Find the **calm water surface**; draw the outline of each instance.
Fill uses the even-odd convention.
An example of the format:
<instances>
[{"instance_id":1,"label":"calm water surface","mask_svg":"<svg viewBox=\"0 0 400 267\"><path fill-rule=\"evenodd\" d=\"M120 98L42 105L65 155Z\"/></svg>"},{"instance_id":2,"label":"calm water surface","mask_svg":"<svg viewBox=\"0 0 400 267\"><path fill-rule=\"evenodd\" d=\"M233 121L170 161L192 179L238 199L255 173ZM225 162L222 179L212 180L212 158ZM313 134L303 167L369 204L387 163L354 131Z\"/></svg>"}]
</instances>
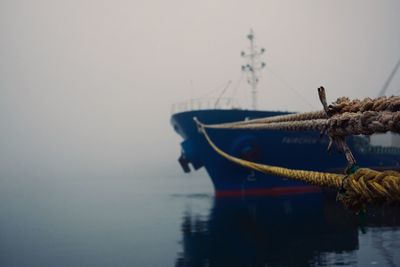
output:
<instances>
[{"instance_id":1,"label":"calm water surface","mask_svg":"<svg viewBox=\"0 0 400 267\"><path fill-rule=\"evenodd\" d=\"M345 210L333 201L324 200L317 195L310 195L293 197L214 199L211 185L205 173L201 172L187 176L176 170L169 173L120 178L111 177L99 179L89 178L61 179L56 177L43 179L34 178L2 179L0 190L0 266L400 266L400 210L395 208L371 208L365 216L357 216Z\"/></svg>"}]
</instances>

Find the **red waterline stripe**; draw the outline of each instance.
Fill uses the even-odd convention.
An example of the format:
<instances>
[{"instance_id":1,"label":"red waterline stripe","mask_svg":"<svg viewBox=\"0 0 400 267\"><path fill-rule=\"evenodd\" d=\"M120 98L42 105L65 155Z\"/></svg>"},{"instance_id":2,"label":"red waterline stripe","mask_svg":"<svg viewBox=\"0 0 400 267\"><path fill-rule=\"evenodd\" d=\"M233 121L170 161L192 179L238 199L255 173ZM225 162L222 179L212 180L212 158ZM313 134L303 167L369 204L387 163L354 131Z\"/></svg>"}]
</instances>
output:
<instances>
[{"instance_id":1,"label":"red waterline stripe","mask_svg":"<svg viewBox=\"0 0 400 267\"><path fill-rule=\"evenodd\" d=\"M216 197L221 197L242 196L252 196L263 195L276 196L291 195L309 193L321 192L321 189L319 187L311 186L294 186L292 187L276 187L272 188L252 189L235 190L217 191L216 193Z\"/></svg>"}]
</instances>

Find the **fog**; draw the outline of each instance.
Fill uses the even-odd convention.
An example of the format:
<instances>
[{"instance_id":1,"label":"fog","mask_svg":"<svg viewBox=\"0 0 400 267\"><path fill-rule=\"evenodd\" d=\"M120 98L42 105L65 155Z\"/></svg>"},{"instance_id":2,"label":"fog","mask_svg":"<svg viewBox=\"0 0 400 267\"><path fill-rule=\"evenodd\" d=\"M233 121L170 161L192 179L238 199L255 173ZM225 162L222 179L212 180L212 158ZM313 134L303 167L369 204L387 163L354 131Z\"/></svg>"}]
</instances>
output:
<instances>
[{"instance_id":1,"label":"fog","mask_svg":"<svg viewBox=\"0 0 400 267\"><path fill-rule=\"evenodd\" d=\"M322 84L327 90L328 101L332 101L341 96L359 98L377 95L400 56L400 1L389 1L233 1L224 0L184 1L170 0L128 1L72 0L68 1L40 0L36 1L2 0L0 4L0 174L3 179L52 177L56 179L86 177L98 178L113 177L125 177L134 179L136 174L172 166L178 156L180 139L169 125L171 104L194 97L217 96L230 79L233 84L226 94L236 90L238 99L244 106L248 105L250 90L243 80L240 67L244 63L239 53L248 47L246 36L251 27L255 31L257 43L266 49L263 59L268 65L263 72L259 86L259 105L260 109L307 111L321 108L315 89ZM400 74L396 74L388 90L388 95L400 93Z\"/></svg>"}]
</instances>

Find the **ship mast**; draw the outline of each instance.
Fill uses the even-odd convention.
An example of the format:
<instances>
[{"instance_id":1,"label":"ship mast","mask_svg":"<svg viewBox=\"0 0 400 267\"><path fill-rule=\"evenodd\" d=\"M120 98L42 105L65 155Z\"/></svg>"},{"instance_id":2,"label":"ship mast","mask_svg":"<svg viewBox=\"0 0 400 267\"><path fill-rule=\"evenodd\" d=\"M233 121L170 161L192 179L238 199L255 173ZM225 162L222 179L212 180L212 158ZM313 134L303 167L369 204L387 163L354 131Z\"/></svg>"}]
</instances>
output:
<instances>
[{"instance_id":1,"label":"ship mast","mask_svg":"<svg viewBox=\"0 0 400 267\"><path fill-rule=\"evenodd\" d=\"M262 48L258 51L254 43L254 33L252 28L247 36L250 42L250 53L241 52L241 56L247 58L248 63L246 65L242 65L242 71L248 72L248 83L250 84L252 91L251 90L252 96L252 107L255 111L257 108L257 87L259 80L259 73L261 69L265 67L265 63L259 61L260 55L264 53L266 49Z\"/></svg>"}]
</instances>

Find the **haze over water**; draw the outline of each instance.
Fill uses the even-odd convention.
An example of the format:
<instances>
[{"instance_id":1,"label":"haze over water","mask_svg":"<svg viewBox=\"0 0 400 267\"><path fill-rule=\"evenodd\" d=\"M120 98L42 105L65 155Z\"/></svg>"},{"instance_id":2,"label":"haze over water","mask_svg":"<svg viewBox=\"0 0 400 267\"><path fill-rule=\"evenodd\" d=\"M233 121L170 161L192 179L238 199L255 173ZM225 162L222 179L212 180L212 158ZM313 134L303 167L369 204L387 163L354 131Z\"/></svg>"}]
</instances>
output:
<instances>
[{"instance_id":1,"label":"haze over water","mask_svg":"<svg viewBox=\"0 0 400 267\"><path fill-rule=\"evenodd\" d=\"M253 27L258 45L267 49L263 60L268 64L259 84L259 105L262 109L308 111L321 108L315 89L322 84L327 90L328 102L345 95L354 98L375 97L399 58L400 36L400 1L175 1L98 1L2 0L0 6L0 266L201 266L276 266L285 265L312 266L340 265L359 266L400 266L398 210L371 211L364 221L331 203L315 209L319 212L311 216L303 205L284 199L221 202L214 199L211 184L205 172L184 176L177 163L180 139L169 125L170 108L173 103L190 98L218 96L230 79L233 83L225 95L236 96L243 107L249 104L250 91L240 70L243 61L239 52L247 48L246 34ZM398 94L400 75L396 75L388 89L387 95ZM299 217L305 219L289 231L284 226ZM281 207L277 212L269 207Z\"/></svg>"},{"instance_id":2,"label":"haze over water","mask_svg":"<svg viewBox=\"0 0 400 267\"><path fill-rule=\"evenodd\" d=\"M399 248L400 226L399 208L370 209L365 217L356 216L333 201L321 202L313 195L290 198L285 197L259 198L230 198L214 199L211 186L204 172L187 176L174 171L135 177L99 179L87 178L58 180L49 178L40 180L10 183L0 189L1 266L376 266L400 266Z\"/></svg>"}]
</instances>

